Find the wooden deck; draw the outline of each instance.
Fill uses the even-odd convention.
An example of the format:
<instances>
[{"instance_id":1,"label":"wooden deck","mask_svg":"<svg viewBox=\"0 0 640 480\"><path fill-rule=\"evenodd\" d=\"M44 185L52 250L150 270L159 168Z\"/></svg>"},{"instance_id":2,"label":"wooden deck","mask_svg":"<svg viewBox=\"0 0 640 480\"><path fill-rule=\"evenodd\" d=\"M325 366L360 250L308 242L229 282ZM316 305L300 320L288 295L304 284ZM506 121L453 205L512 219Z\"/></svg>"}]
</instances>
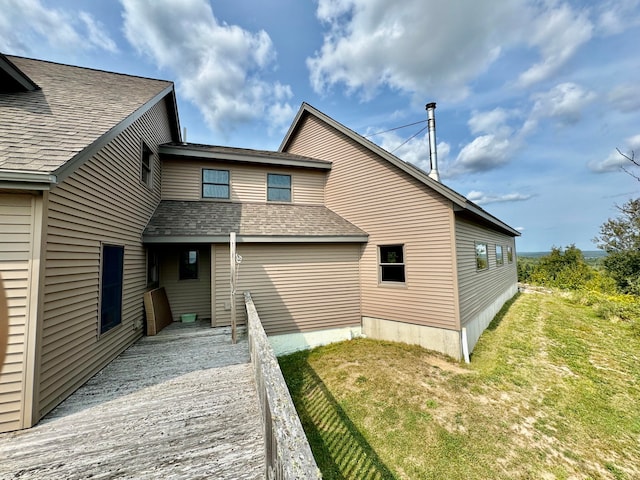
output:
<instances>
[{"instance_id":1,"label":"wooden deck","mask_svg":"<svg viewBox=\"0 0 640 480\"><path fill-rule=\"evenodd\" d=\"M145 337L130 348L31 429L0 435L0 479L156 479L160 478L183 479L209 478L224 479L263 479L265 474L264 444L258 399L246 340L241 338L237 345L231 345L228 333L196 324L174 323L154 337Z\"/></svg>"}]
</instances>

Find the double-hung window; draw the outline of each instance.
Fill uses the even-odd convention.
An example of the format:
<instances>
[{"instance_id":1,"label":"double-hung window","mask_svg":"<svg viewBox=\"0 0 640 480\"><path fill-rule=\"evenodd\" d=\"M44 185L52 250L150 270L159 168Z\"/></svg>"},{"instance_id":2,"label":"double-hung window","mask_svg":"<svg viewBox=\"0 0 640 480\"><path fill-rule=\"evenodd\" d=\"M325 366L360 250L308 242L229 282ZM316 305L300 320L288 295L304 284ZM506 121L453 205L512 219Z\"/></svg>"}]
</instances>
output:
<instances>
[{"instance_id":1,"label":"double-hung window","mask_svg":"<svg viewBox=\"0 0 640 480\"><path fill-rule=\"evenodd\" d=\"M153 173L152 166L152 157L153 153L151 149L143 141L142 147L141 170L141 174L140 179L147 187L152 188Z\"/></svg>"},{"instance_id":2,"label":"double-hung window","mask_svg":"<svg viewBox=\"0 0 640 480\"><path fill-rule=\"evenodd\" d=\"M291 202L291 175L275 174L267 174L267 201Z\"/></svg>"},{"instance_id":3,"label":"double-hung window","mask_svg":"<svg viewBox=\"0 0 640 480\"><path fill-rule=\"evenodd\" d=\"M379 274L380 282L405 283L404 246L400 244L398 245L379 245Z\"/></svg>"},{"instance_id":4,"label":"double-hung window","mask_svg":"<svg viewBox=\"0 0 640 480\"><path fill-rule=\"evenodd\" d=\"M228 170L208 169L203 169L202 174L202 198L209 198L230 199L230 187L229 180L230 176Z\"/></svg>"}]
</instances>

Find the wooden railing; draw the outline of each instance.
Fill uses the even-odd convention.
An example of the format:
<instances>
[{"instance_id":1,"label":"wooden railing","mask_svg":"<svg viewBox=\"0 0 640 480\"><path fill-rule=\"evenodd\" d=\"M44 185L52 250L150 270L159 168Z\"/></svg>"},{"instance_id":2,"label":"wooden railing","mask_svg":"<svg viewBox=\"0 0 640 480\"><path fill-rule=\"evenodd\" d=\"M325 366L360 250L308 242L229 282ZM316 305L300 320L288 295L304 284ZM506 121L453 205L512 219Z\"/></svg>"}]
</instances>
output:
<instances>
[{"instance_id":1,"label":"wooden railing","mask_svg":"<svg viewBox=\"0 0 640 480\"><path fill-rule=\"evenodd\" d=\"M270 480L321 479L321 475L317 466L285 382L274 352L270 345L249 292L244 292L248 321L248 334L249 346L263 419L266 456L266 478Z\"/></svg>"}]
</instances>

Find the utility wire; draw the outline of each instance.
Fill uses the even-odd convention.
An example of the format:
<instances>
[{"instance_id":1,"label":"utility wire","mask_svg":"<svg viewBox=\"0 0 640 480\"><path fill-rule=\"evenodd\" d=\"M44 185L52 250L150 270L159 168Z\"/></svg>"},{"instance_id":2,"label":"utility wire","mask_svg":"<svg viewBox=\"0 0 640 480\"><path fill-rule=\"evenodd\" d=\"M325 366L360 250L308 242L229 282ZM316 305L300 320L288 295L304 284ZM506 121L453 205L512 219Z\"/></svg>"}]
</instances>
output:
<instances>
[{"instance_id":1,"label":"utility wire","mask_svg":"<svg viewBox=\"0 0 640 480\"><path fill-rule=\"evenodd\" d=\"M363 135L364 138L368 138L377 135L393 131L411 126L417 125L418 124L427 122L429 120L423 120L409 124L393 128L392 128L388 130L378 132L367 135Z\"/></svg>"},{"instance_id":2,"label":"utility wire","mask_svg":"<svg viewBox=\"0 0 640 480\"><path fill-rule=\"evenodd\" d=\"M393 153L396 151L401 147L412 139L414 138L422 132L426 130L428 127L429 126L425 126L398 146L389 153Z\"/></svg>"}]
</instances>

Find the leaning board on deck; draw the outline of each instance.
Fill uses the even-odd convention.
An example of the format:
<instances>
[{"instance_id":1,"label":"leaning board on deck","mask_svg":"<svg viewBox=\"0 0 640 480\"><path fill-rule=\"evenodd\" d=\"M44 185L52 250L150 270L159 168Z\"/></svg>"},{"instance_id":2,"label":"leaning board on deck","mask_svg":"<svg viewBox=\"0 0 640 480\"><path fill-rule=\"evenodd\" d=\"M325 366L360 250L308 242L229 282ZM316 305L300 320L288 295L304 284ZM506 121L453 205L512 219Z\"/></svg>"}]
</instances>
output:
<instances>
[{"instance_id":1,"label":"leaning board on deck","mask_svg":"<svg viewBox=\"0 0 640 480\"><path fill-rule=\"evenodd\" d=\"M144 293L144 303L146 315L147 331L147 336L152 336L157 334L161 330L173 321L171 310L164 287L162 287Z\"/></svg>"}]
</instances>

